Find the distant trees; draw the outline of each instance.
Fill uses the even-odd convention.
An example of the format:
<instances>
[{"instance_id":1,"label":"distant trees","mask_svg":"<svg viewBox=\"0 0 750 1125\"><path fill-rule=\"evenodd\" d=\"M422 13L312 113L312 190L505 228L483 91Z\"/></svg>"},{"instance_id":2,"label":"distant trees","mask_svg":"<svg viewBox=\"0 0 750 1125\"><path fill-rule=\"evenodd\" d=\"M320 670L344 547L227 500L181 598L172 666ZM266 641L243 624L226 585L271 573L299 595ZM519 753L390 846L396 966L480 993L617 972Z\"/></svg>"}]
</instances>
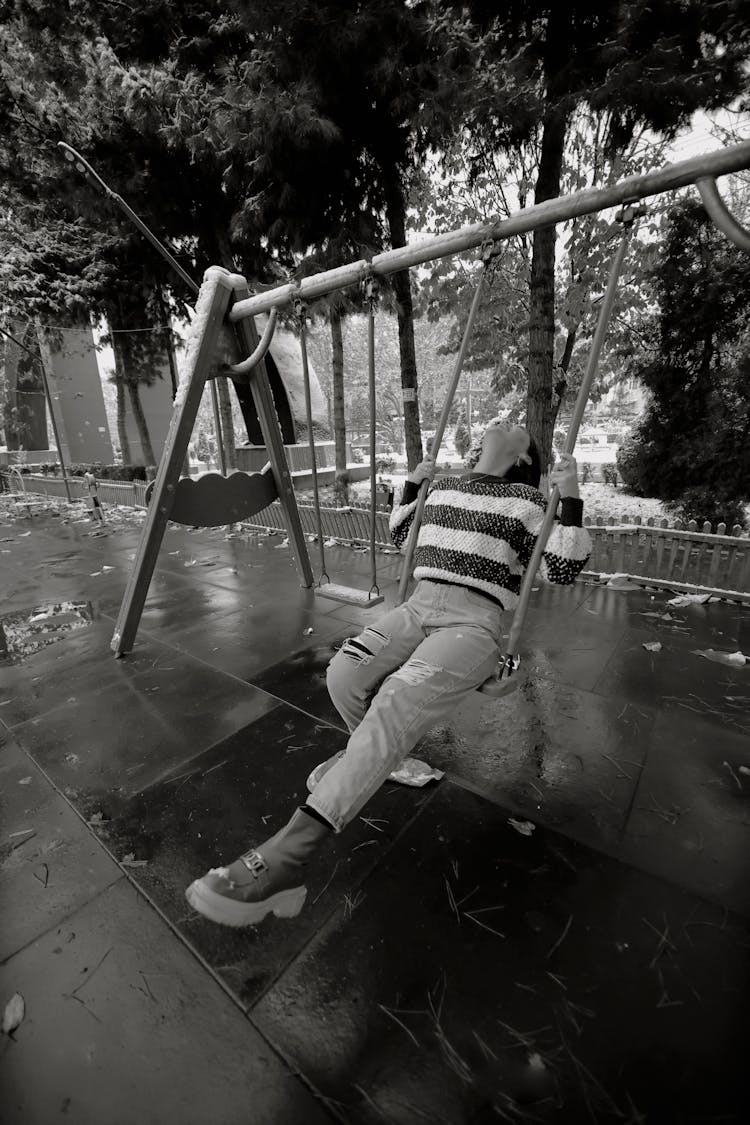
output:
<instances>
[{"instance_id":1,"label":"distant trees","mask_svg":"<svg viewBox=\"0 0 750 1125\"><path fill-rule=\"evenodd\" d=\"M750 255L740 250L715 228L698 202L683 202L670 213L661 260L653 272L660 313L654 333L652 358L636 372L650 394L645 416L618 456L618 466L625 482L636 494L655 496L672 503L687 517L732 523L744 521L744 504L750 501L750 308L746 297L750 291Z\"/></svg>"}]
</instances>

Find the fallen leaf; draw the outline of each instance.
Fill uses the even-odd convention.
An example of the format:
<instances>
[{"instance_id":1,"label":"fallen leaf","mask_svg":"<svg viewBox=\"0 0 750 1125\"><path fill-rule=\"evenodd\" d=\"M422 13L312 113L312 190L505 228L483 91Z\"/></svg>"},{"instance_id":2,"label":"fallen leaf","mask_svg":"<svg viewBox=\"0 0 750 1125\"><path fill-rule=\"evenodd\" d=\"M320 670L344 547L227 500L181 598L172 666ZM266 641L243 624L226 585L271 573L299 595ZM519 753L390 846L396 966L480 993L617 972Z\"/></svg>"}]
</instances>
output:
<instances>
[{"instance_id":1,"label":"fallen leaf","mask_svg":"<svg viewBox=\"0 0 750 1125\"><path fill-rule=\"evenodd\" d=\"M508 820L509 825L522 835L529 837L531 836L535 828L534 824L528 821L521 821L510 817Z\"/></svg>"},{"instance_id":2,"label":"fallen leaf","mask_svg":"<svg viewBox=\"0 0 750 1125\"><path fill-rule=\"evenodd\" d=\"M643 643L642 647L646 650L652 652L659 652L663 649L661 643L657 641Z\"/></svg>"},{"instance_id":3,"label":"fallen leaf","mask_svg":"<svg viewBox=\"0 0 750 1125\"><path fill-rule=\"evenodd\" d=\"M635 589L636 587L628 575L619 573L612 574L606 584L608 588L623 589Z\"/></svg>"},{"instance_id":4,"label":"fallen leaf","mask_svg":"<svg viewBox=\"0 0 750 1125\"><path fill-rule=\"evenodd\" d=\"M136 860L134 854L135 853L129 853L121 859L120 862L122 866L134 868L139 867L146 866L148 862L147 860Z\"/></svg>"},{"instance_id":5,"label":"fallen leaf","mask_svg":"<svg viewBox=\"0 0 750 1125\"><path fill-rule=\"evenodd\" d=\"M704 604L708 602L711 596L710 594L681 594L669 600L666 604L679 607L687 606L693 604Z\"/></svg>"},{"instance_id":6,"label":"fallen leaf","mask_svg":"<svg viewBox=\"0 0 750 1125\"><path fill-rule=\"evenodd\" d=\"M743 667L747 662L747 658L742 652L726 653L718 652L712 649L705 650L692 650L693 654L701 656L708 660L724 665L732 667Z\"/></svg>"},{"instance_id":7,"label":"fallen leaf","mask_svg":"<svg viewBox=\"0 0 750 1125\"><path fill-rule=\"evenodd\" d=\"M10 1035L18 1028L25 1017L25 1002L23 996L19 993L15 993L7 1003L4 1011L2 1027L3 1033Z\"/></svg>"}]
</instances>

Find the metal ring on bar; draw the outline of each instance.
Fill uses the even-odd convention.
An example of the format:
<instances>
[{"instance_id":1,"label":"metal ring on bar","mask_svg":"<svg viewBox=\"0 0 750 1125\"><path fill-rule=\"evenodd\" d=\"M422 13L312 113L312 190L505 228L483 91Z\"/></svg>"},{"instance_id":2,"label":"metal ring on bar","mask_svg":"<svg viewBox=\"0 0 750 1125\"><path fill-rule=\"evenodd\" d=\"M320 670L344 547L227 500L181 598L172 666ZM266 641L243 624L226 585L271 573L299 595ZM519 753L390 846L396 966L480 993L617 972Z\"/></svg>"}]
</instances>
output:
<instances>
[{"instance_id":1,"label":"metal ring on bar","mask_svg":"<svg viewBox=\"0 0 750 1125\"><path fill-rule=\"evenodd\" d=\"M249 357L237 364L226 366L222 371L233 376L240 376L245 375L252 371L265 356L269 349L277 321L278 311L275 307L270 310L269 319L258 345Z\"/></svg>"},{"instance_id":2,"label":"metal ring on bar","mask_svg":"<svg viewBox=\"0 0 750 1125\"><path fill-rule=\"evenodd\" d=\"M698 178L695 182L701 197L704 208L716 227L741 249L750 252L750 233L734 218L721 197L713 177Z\"/></svg>"}]
</instances>

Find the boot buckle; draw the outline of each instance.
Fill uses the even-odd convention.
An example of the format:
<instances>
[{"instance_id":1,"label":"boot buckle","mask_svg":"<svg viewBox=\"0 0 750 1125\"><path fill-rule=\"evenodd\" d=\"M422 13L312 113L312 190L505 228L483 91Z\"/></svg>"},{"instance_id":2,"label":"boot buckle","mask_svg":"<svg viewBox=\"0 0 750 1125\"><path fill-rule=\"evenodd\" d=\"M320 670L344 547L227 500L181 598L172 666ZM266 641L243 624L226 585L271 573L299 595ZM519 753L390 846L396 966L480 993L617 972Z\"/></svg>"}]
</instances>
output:
<instances>
[{"instance_id":1,"label":"boot buckle","mask_svg":"<svg viewBox=\"0 0 750 1125\"><path fill-rule=\"evenodd\" d=\"M257 878L264 872L268 870L268 866L260 853L256 850L253 850L240 857L242 863L253 876Z\"/></svg>"}]
</instances>

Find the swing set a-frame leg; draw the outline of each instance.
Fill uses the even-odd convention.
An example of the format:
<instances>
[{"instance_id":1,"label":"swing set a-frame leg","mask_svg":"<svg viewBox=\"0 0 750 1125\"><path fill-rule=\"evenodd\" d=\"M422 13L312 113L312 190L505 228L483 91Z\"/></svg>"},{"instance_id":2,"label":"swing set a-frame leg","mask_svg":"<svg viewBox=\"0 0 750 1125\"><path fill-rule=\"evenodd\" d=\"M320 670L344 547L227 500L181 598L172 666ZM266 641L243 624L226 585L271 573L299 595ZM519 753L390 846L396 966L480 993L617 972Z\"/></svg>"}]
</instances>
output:
<instances>
[{"instance_id":1,"label":"swing set a-frame leg","mask_svg":"<svg viewBox=\"0 0 750 1125\"><path fill-rule=\"evenodd\" d=\"M172 418L149 506L139 546L120 610L110 648L119 657L131 651L166 528L174 502L175 494L205 385L216 359L219 337L233 294L231 275L218 266L206 271L198 298Z\"/></svg>"},{"instance_id":2,"label":"swing set a-frame leg","mask_svg":"<svg viewBox=\"0 0 750 1125\"><path fill-rule=\"evenodd\" d=\"M314 579L291 476L284 449L280 425L273 398L265 361L262 357L250 373L250 388L285 520L290 545L302 586L306 588L312 587ZM258 335L253 317L246 317L234 324L242 355L252 355L258 344ZM249 287L235 275L234 299L239 301L250 296Z\"/></svg>"}]
</instances>

